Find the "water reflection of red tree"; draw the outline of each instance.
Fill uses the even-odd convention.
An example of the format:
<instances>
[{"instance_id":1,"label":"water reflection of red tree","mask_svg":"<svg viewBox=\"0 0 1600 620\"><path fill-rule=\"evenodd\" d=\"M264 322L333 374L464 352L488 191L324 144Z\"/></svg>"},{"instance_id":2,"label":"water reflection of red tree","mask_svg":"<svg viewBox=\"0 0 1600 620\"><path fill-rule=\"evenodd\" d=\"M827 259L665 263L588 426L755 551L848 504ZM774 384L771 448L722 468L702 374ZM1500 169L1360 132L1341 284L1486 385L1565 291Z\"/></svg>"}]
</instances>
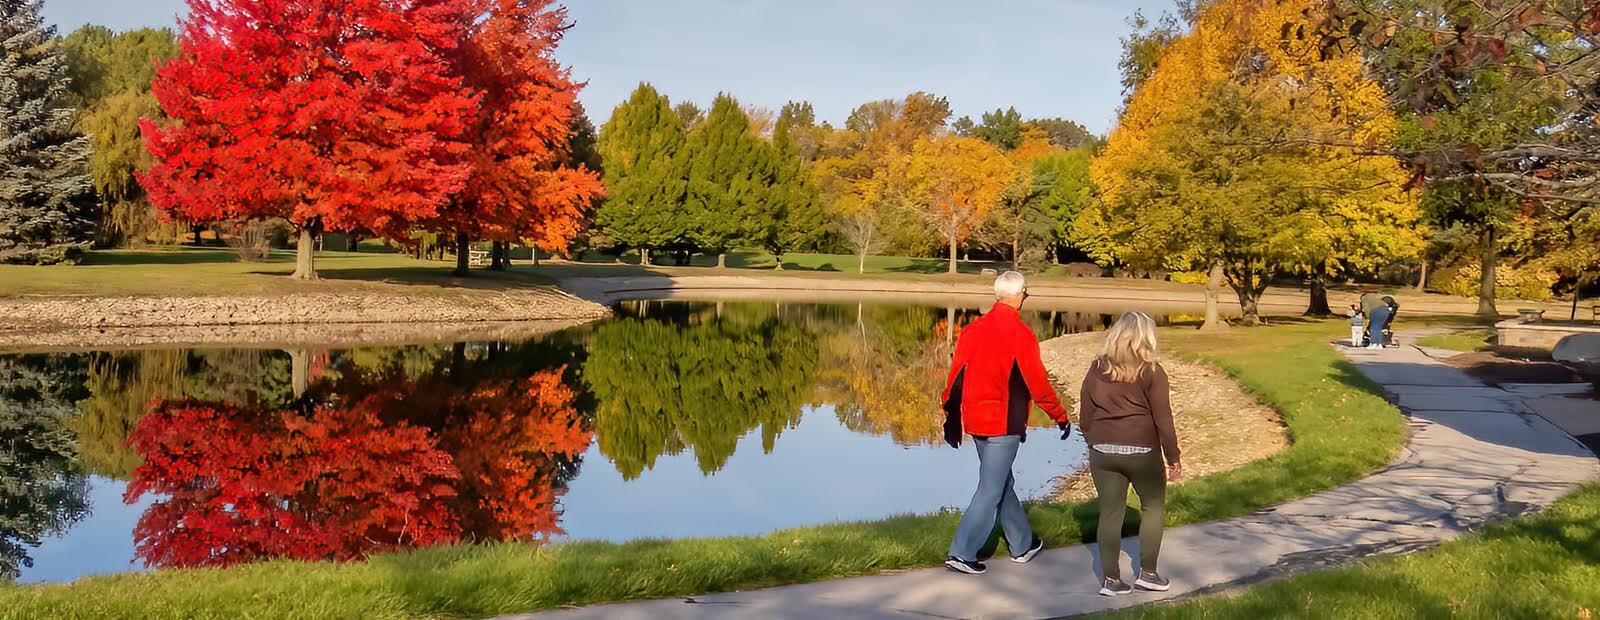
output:
<instances>
[{"instance_id":1,"label":"water reflection of red tree","mask_svg":"<svg viewBox=\"0 0 1600 620\"><path fill-rule=\"evenodd\" d=\"M538 539L558 533L560 468L571 464L590 441L559 368L523 379L492 381L451 393L420 389L442 396L407 403L419 386L389 380L373 385L384 388L337 405L275 411L192 401L158 402L129 436L129 444L144 457L124 496L130 503L147 493L163 496L142 516L135 530L138 557L154 567L219 566L270 558L347 560L376 552L464 540ZM407 415L420 405L431 410L430 415Z\"/></svg>"}]
</instances>

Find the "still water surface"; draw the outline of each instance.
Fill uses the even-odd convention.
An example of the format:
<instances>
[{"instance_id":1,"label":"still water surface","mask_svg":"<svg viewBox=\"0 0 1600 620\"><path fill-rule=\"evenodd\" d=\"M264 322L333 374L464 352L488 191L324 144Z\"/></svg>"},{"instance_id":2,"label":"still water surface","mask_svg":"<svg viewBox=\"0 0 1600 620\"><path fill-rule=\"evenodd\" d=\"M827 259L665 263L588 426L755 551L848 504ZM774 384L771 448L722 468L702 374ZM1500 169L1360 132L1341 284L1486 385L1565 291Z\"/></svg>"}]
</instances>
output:
<instances>
[{"instance_id":1,"label":"still water surface","mask_svg":"<svg viewBox=\"0 0 1600 620\"><path fill-rule=\"evenodd\" d=\"M954 333L978 311L907 305L656 302L625 302L612 319L530 340L319 350L179 349L0 356L0 452L7 469L0 496L0 574L25 582L61 582L92 574L182 566L219 566L271 558L348 559L382 551L474 540L630 539L761 533L785 527L926 512L964 505L976 478L971 442L958 451L942 444L937 401ZM1079 439L1061 442L1047 430L1026 443L1017 463L1018 490L1029 499L1047 495L1055 477L1079 467L1085 451ZM1106 316L1038 311L1025 316L1040 337L1104 328Z\"/></svg>"}]
</instances>

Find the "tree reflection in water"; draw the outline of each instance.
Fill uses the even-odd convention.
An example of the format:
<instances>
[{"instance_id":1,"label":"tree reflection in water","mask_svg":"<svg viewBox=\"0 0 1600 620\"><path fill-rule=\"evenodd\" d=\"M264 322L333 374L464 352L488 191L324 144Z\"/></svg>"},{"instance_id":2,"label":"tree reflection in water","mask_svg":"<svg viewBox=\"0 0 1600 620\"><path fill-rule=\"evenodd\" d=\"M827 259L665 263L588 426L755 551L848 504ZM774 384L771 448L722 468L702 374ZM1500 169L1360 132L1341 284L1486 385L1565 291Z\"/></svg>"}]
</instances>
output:
<instances>
[{"instance_id":1,"label":"tree reflection in water","mask_svg":"<svg viewBox=\"0 0 1600 620\"><path fill-rule=\"evenodd\" d=\"M38 546L43 538L62 532L85 516L88 506L86 477L76 470L73 437L68 425L75 415L73 404L83 383L82 360L72 356L21 356L13 358L0 358L0 581L15 580L23 567L33 566L27 548Z\"/></svg>"},{"instance_id":2,"label":"tree reflection in water","mask_svg":"<svg viewBox=\"0 0 1600 620\"><path fill-rule=\"evenodd\" d=\"M759 427L765 452L771 452L780 433L798 423L811 387L818 354L815 334L794 322L779 319L780 306L766 304L741 304L727 307L677 304L651 312L647 303L635 308L643 316L619 317L599 326L590 342L588 359L583 368L584 381L597 400L595 426L601 453L610 458L625 480L636 479L661 456L692 450L700 470L707 475L719 471L731 457L739 438Z\"/></svg>"},{"instance_id":3,"label":"tree reflection in water","mask_svg":"<svg viewBox=\"0 0 1600 620\"><path fill-rule=\"evenodd\" d=\"M504 345L437 347L403 347L332 356L296 355L314 368L289 373L307 380L304 397L283 408L185 398L158 402L136 424L128 443L144 461L134 472L124 498L132 503L148 493L159 497L136 526L137 556L151 566L218 566L269 558L348 559L393 549L466 540L534 540L559 534L559 499L591 437L564 365L531 370L565 348L536 343L521 354Z\"/></svg>"}]
</instances>

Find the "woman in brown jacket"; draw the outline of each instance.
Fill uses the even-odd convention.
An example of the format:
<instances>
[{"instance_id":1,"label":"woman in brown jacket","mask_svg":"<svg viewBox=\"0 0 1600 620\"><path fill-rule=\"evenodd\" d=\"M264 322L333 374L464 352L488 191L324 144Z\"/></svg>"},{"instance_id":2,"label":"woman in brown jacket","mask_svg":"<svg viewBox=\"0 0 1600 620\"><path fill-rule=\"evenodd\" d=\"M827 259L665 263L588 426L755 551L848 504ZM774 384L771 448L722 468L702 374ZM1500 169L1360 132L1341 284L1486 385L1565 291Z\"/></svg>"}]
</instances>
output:
<instances>
[{"instance_id":1,"label":"woman in brown jacket","mask_svg":"<svg viewBox=\"0 0 1600 620\"><path fill-rule=\"evenodd\" d=\"M1180 457L1171 413L1168 377L1159 362L1154 319L1138 311L1124 314L1108 332L1102 354L1092 362L1083 383L1080 401L1080 426L1089 447L1089 467L1099 498L1098 542L1104 577L1099 594L1113 596L1131 593L1134 588L1121 580L1121 533L1130 482L1142 505L1140 529L1140 566L1134 585L1146 590L1167 591L1170 583L1157 573L1157 562L1164 526L1164 498L1167 482L1181 477Z\"/></svg>"}]
</instances>

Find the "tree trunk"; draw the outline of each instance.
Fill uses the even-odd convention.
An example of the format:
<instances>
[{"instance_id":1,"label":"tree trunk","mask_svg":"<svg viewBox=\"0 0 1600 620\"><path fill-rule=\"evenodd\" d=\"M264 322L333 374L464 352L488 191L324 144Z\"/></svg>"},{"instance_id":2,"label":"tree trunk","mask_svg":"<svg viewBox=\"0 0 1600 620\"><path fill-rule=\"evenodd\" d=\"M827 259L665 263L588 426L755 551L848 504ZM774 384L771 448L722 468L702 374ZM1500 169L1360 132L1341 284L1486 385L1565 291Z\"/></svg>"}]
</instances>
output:
<instances>
[{"instance_id":1,"label":"tree trunk","mask_svg":"<svg viewBox=\"0 0 1600 620\"><path fill-rule=\"evenodd\" d=\"M1205 294L1206 301L1205 320L1201 328L1204 331L1219 331L1227 329L1228 324L1220 319L1219 299L1224 280L1223 264L1218 261L1211 266Z\"/></svg>"},{"instance_id":2,"label":"tree trunk","mask_svg":"<svg viewBox=\"0 0 1600 620\"><path fill-rule=\"evenodd\" d=\"M955 234L949 235L949 258L948 273L953 274L957 274L957 238Z\"/></svg>"},{"instance_id":3,"label":"tree trunk","mask_svg":"<svg viewBox=\"0 0 1600 620\"><path fill-rule=\"evenodd\" d=\"M1424 257L1421 262L1421 267L1420 274L1416 286L1416 290L1419 294L1425 292L1429 267L1429 261Z\"/></svg>"},{"instance_id":4,"label":"tree trunk","mask_svg":"<svg viewBox=\"0 0 1600 620\"><path fill-rule=\"evenodd\" d=\"M498 271L505 271L509 264L509 242L497 241L493 241L491 247L491 270Z\"/></svg>"},{"instance_id":5,"label":"tree trunk","mask_svg":"<svg viewBox=\"0 0 1600 620\"><path fill-rule=\"evenodd\" d=\"M726 251L719 251L717 255L717 268L722 269L726 268Z\"/></svg>"},{"instance_id":6,"label":"tree trunk","mask_svg":"<svg viewBox=\"0 0 1600 620\"><path fill-rule=\"evenodd\" d=\"M460 277L466 277L471 275L470 268L470 237L464 233L458 233L456 237L456 267L452 275Z\"/></svg>"},{"instance_id":7,"label":"tree trunk","mask_svg":"<svg viewBox=\"0 0 1600 620\"><path fill-rule=\"evenodd\" d=\"M955 326L956 318L956 310L954 306L947 306L946 322L947 344L954 346L956 330Z\"/></svg>"},{"instance_id":8,"label":"tree trunk","mask_svg":"<svg viewBox=\"0 0 1600 620\"><path fill-rule=\"evenodd\" d=\"M193 245L198 246L202 245L201 234L202 228L197 225L192 227Z\"/></svg>"},{"instance_id":9,"label":"tree trunk","mask_svg":"<svg viewBox=\"0 0 1600 620\"><path fill-rule=\"evenodd\" d=\"M1326 277L1323 268L1319 266L1309 276L1309 298L1308 307L1305 313L1306 316L1323 317L1332 316L1333 313L1328 302L1326 283Z\"/></svg>"},{"instance_id":10,"label":"tree trunk","mask_svg":"<svg viewBox=\"0 0 1600 620\"><path fill-rule=\"evenodd\" d=\"M648 266L650 263L649 251L648 248L640 248L639 251L640 262L640 266Z\"/></svg>"},{"instance_id":11,"label":"tree trunk","mask_svg":"<svg viewBox=\"0 0 1600 620\"><path fill-rule=\"evenodd\" d=\"M313 218L311 221L301 226L299 240L297 246L297 257L296 268L291 277L300 280L314 281L319 279L315 269L314 256L314 239L320 224L320 218Z\"/></svg>"},{"instance_id":12,"label":"tree trunk","mask_svg":"<svg viewBox=\"0 0 1600 620\"><path fill-rule=\"evenodd\" d=\"M775 253L774 256L775 264L774 271L784 271L784 255L781 253Z\"/></svg>"},{"instance_id":13,"label":"tree trunk","mask_svg":"<svg viewBox=\"0 0 1600 620\"><path fill-rule=\"evenodd\" d=\"M534 266L538 266L540 263L540 259L539 254L540 250L538 246L533 246L530 248L531 264Z\"/></svg>"},{"instance_id":14,"label":"tree trunk","mask_svg":"<svg viewBox=\"0 0 1600 620\"><path fill-rule=\"evenodd\" d=\"M354 232L349 232L347 238L347 250L351 252L359 252L359 248L360 236Z\"/></svg>"},{"instance_id":15,"label":"tree trunk","mask_svg":"<svg viewBox=\"0 0 1600 620\"><path fill-rule=\"evenodd\" d=\"M1011 270L1015 271L1019 269L1020 239L1018 234L1014 233L1011 242Z\"/></svg>"},{"instance_id":16,"label":"tree trunk","mask_svg":"<svg viewBox=\"0 0 1600 620\"><path fill-rule=\"evenodd\" d=\"M1483 243L1480 266L1481 268L1477 315L1486 319L1499 319L1499 314L1496 307L1496 283L1495 270L1498 256L1496 244L1496 235L1493 225L1487 225L1483 234Z\"/></svg>"},{"instance_id":17,"label":"tree trunk","mask_svg":"<svg viewBox=\"0 0 1600 620\"><path fill-rule=\"evenodd\" d=\"M865 259L867 255L867 251L864 245L858 254L858 274L864 274Z\"/></svg>"},{"instance_id":18,"label":"tree trunk","mask_svg":"<svg viewBox=\"0 0 1600 620\"><path fill-rule=\"evenodd\" d=\"M291 359L291 385L294 397L297 399L303 396L309 387L309 378L310 356L309 350L297 349L289 351Z\"/></svg>"},{"instance_id":19,"label":"tree trunk","mask_svg":"<svg viewBox=\"0 0 1600 620\"><path fill-rule=\"evenodd\" d=\"M1240 304L1242 321L1244 325L1253 327L1261 325L1263 322L1259 313L1259 303L1260 293L1249 286L1236 287L1237 296Z\"/></svg>"}]
</instances>

